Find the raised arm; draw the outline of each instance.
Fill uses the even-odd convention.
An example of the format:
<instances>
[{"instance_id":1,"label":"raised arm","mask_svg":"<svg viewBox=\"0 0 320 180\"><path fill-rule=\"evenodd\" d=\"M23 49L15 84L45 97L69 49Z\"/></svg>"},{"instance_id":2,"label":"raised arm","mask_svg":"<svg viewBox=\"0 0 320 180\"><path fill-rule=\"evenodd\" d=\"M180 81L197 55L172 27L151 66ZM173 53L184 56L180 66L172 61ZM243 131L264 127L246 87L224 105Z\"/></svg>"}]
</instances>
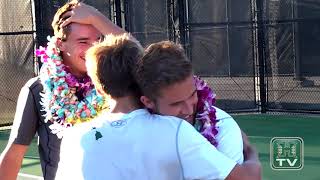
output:
<instances>
[{"instance_id":1,"label":"raised arm","mask_svg":"<svg viewBox=\"0 0 320 180\"><path fill-rule=\"evenodd\" d=\"M64 14L64 16L71 16L63 22L60 26L63 27L73 22L83 24L88 24L92 25L103 34L105 35L110 34L122 34L127 32L121 28L113 23L106 17L103 14L93 7L84 3L78 3L78 5L73 8L72 11L70 11Z\"/></svg>"}]
</instances>

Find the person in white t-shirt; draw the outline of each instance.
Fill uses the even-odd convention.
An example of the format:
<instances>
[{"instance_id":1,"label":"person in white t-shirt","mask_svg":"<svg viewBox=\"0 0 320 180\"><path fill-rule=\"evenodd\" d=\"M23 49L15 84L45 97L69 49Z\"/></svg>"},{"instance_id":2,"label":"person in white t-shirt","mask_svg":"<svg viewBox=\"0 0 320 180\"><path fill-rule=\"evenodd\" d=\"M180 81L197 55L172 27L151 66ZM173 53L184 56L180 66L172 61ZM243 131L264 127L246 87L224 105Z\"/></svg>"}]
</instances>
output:
<instances>
[{"instance_id":1,"label":"person in white t-shirt","mask_svg":"<svg viewBox=\"0 0 320 180\"><path fill-rule=\"evenodd\" d=\"M243 143L241 131L234 119L227 113L213 105L215 100L215 95L205 82L201 80L193 74L191 62L187 58L181 45L168 41L163 41L152 44L146 48L144 57L137 62L136 78L142 92L141 101L148 108L153 112L158 114L175 116L184 119L194 126L212 144L221 152L241 165L243 161Z\"/></svg>"},{"instance_id":2,"label":"person in white t-shirt","mask_svg":"<svg viewBox=\"0 0 320 180\"><path fill-rule=\"evenodd\" d=\"M98 91L106 97L106 102L110 106L110 111L101 113L99 117L87 123L83 123L66 130L61 145L60 159L56 179L102 179L123 180L127 179L134 180L150 179L154 180L203 179L260 179L259 164L256 152L249 145L246 154L246 160L240 165L220 152L187 122L179 118L171 116L163 116L149 113L139 101L140 93L132 72L137 59L141 58L143 50L139 43L128 35L118 37L110 36L106 37L105 41L89 49L86 56L86 63L89 75L92 79Z\"/></svg>"}]
</instances>

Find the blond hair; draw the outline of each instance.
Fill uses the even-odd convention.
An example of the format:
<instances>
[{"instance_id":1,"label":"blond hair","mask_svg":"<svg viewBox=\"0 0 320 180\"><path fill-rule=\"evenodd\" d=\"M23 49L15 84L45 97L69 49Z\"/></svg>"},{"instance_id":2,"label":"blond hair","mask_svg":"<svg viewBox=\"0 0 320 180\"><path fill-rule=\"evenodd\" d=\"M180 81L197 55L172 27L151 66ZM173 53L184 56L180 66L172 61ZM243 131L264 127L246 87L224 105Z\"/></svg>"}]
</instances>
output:
<instances>
[{"instance_id":1,"label":"blond hair","mask_svg":"<svg viewBox=\"0 0 320 180\"><path fill-rule=\"evenodd\" d=\"M71 11L74 7L78 5L79 1L77 0L72 0L72 1L67 3L63 6L59 8L55 14L51 25L54 31L54 35L60 38L62 39L60 40L66 40L67 36L70 31L70 27L68 26L66 26L62 28L60 26L64 21L70 17L70 16L65 15L66 12Z\"/></svg>"}]
</instances>

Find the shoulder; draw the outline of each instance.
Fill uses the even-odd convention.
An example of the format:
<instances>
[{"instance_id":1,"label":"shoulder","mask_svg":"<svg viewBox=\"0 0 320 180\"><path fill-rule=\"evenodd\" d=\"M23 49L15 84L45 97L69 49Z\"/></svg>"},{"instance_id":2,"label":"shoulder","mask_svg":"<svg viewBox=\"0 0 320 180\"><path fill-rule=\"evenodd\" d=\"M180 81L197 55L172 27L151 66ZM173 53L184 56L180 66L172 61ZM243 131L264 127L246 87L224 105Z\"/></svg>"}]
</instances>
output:
<instances>
[{"instance_id":1,"label":"shoulder","mask_svg":"<svg viewBox=\"0 0 320 180\"><path fill-rule=\"evenodd\" d=\"M175 128L173 129L178 129L182 122L184 122L184 120L173 116L165 116L163 115L151 114L151 118L152 118L154 122L161 126L167 126Z\"/></svg>"},{"instance_id":2,"label":"shoulder","mask_svg":"<svg viewBox=\"0 0 320 180\"><path fill-rule=\"evenodd\" d=\"M64 136L63 134L63 139L67 139L65 138L71 136L73 137L74 136L78 136L78 137L84 134L85 134L91 130L94 126L93 127L92 122L82 122L84 123L77 124L71 127L65 129Z\"/></svg>"},{"instance_id":3,"label":"shoulder","mask_svg":"<svg viewBox=\"0 0 320 180\"><path fill-rule=\"evenodd\" d=\"M214 107L216 110L216 117L218 121L217 125L220 127L223 126L225 128L231 129L234 128L239 128L238 124L236 122L232 116L226 112L216 107Z\"/></svg>"},{"instance_id":4,"label":"shoulder","mask_svg":"<svg viewBox=\"0 0 320 180\"><path fill-rule=\"evenodd\" d=\"M150 131L151 134L163 134L160 136L155 138L176 140L172 137L176 137L180 130L181 131L185 131L181 124L185 124L189 125L185 121L179 118L172 116L167 116L155 114L150 114L147 119L139 120L138 119L138 123L139 121L141 128L143 124L144 129L147 129L148 133Z\"/></svg>"},{"instance_id":5,"label":"shoulder","mask_svg":"<svg viewBox=\"0 0 320 180\"><path fill-rule=\"evenodd\" d=\"M41 85L40 79L37 75L36 77L34 77L28 80L25 85L26 87L33 88L37 86Z\"/></svg>"},{"instance_id":6,"label":"shoulder","mask_svg":"<svg viewBox=\"0 0 320 180\"><path fill-rule=\"evenodd\" d=\"M221 109L217 108L219 107L212 106L215 108L216 112L216 116L218 120L221 119L228 118L232 118L231 115L230 115L226 112Z\"/></svg>"},{"instance_id":7,"label":"shoulder","mask_svg":"<svg viewBox=\"0 0 320 180\"><path fill-rule=\"evenodd\" d=\"M178 121L179 122L183 120L179 118L174 116L161 115L155 114L151 114L151 116L155 119L164 120L177 122Z\"/></svg>"},{"instance_id":8,"label":"shoulder","mask_svg":"<svg viewBox=\"0 0 320 180\"><path fill-rule=\"evenodd\" d=\"M29 79L21 89L19 95L17 105L18 106L23 109L26 107L31 106L33 107L35 103L38 106L40 106L40 98L41 98L40 94L42 91L42 86L40 81L38 77L34 77L34 78ZM29 108L29 112L31 113L33 112L32 108Z\"/></svg>"},{"instance_id":9,"label":"shoulder","mask_svg":"<svg viewBox=\"0 0 320 180\"><path fill-rule=\"evenodd\" d=\"M102 115L100 115L96 117L87 122L85 122L73 125L74 126L65 129L63 133L63 140L67 139L66 138L71 139L71 141L74 139L81 139L89 133L95 132L97 130L102 130L108 126L108 124L105 119Z\"/></svg>"},{"instance_id":10,"label":"shoulder","mask_svg":"<svg viewBox=\"0 0 320 180\"><path fill-rule=\"evenodd\" d=\"M131 116L136 118L139 119L139 122L146 123L151 123L159 125L174 125L176 126L183 120L174 116L162 115L151 113L146 109L138 109L140 110L136 110L135 113L129 113L132 114ZM140 118L137 118L138 117Z\"/></svg>"},{"instance_id":11,"label":"shoulder","mask_svg":"<svg viewBox=\"0 0 320 180\"><path fill-rule=\"evenodd\" d=\"M27 82L24 86L24 88L28 88L30 91L35 92L41 92L43 88L39 77L38 76L33 78L32 78L29 80Z\"/></svg>"},{"instance_id":12,"label":"shoulder","mask_svg":"<svg viewBox=\"0 0 320 180\"><path fill-rule=\"evenodd\" d=\"M92 130L92 127L90 122L83 122L85 123L78 124L71 127L65 128L63 131L63 135L61 143L61 148L59 149L64 149L63 151L61 150L61 152L65 152L69 150L66 150L72 148L77 148L77 150L80 150L81 146L82 143L87 134L91 132L89 131Z\"/></svg>"},{"instance_id":13,"label":"shoulder","mask_svg":"<svg viewBox=\"0 0 320 180\"><path fill-rule=\"evenodd\" d=\"M216 137L218 144L217 149L225 155L240 164L243 162L243 142L240 128L236 122L229 114L218 108L216 108L217 110L217 119L220 119L219 120L217 124L218 129L218 133Z\"/></svg>"}]
</instances>

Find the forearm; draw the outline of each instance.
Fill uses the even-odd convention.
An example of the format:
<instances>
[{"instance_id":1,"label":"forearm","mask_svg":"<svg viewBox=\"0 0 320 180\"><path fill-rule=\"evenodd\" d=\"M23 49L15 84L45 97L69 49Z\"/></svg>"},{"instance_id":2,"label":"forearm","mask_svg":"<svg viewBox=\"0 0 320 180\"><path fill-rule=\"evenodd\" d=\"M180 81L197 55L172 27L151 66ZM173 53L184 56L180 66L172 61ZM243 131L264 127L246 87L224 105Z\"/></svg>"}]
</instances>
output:
<instances>
[{"instance_id":1,"label":"forearm","mask_svg":"<svg viewBox=\"0 0 320 180\"><path fill-rule=\"evenodd\" d=\"M246 146L245 161L243 165L244 165L244 168L246 168L246 172L245 174L247 177L243 179L254 180L260 180L261 178L261 165L259 159L258 153L257 152L253 146L249 145L250 146Z\"/></svg>"},{"instance_id":2,"label":"forearm","mask_svg":"<svg viewBox=\"0 0 320 180\"><path fill-rule=\"evenodd\" d=\"M261 165L259 161L255 160L248 160L244 162L243 167L245 169L245 173L243 174L243 178L241 179L252 180L261 180Z\"/></svg>"},{"instance_id":3,"label":"forearm","mask_svg":"<svg viewBox=\"0 0 320 180\"><path fill-rule=\"evenodd\" d=\"M93 18L94 20L92 24L93 26L103 34L105 35L112 34L117 35L121 34L126 33L126 31L110 21L109 19L101 14L102 15L98 15Z\"/></svg>"},{"instance_id":4,"label":"forearm","mask_svg":"<svg viewBox=\"0 0 320 180\"><path fill-rule=\"evenodd\" d=\"M253 161L247 160L249 161L246 161L242 164L241 165L237 164L230 173L225 179L228 180L261 180L261 166L259 162L257 161Z\"/></svg>"},{"instance_id":5,"label":"forearm","mask_svg":"<svg viewBox=\"0 0 320 180\"><path fill-rule=\"evenodd\" d=\"M88 24L93 26L104 35L113 34L117 35L122 34L127 32L118 26L113 23L105 16L95 8L84 3L79 3L73 10L66 13L65 14L66 16L70 16L68 19L64 20L64 22L59 26L64 27L73 22L73 23Z\"/></svg>"},{"instance_id":6,"label":"forearm","mask_svg":"<svg viewBox=\"0 0 320 180\"><path fill-rule=\"evenodd\" d=\"M21 166L22 163L21 159L20 161L17 160L13 157L7 157L7 156L0 160L0 179L15 180L17 179L17 175Z\"/></svg>"},{"instance_id":7,"label":"forearm","mask_svg":"<svg viewBox=\"0 0 320 180\"><path fill-rule=\"evenodd\" d=\"M15 145L15 144L6 148L2 153L0 157L0 179L12 180L16 180L17 179L17 175L19 171L20 170L24 155L27 149L27 146L21 145Z\"/></svg>"},{"instance_id":8,"label":"forearm","mask_svg":"<svg viewBox=\"0 0 320 180\"><path fill-rule=\"evenodd\" d=\"M249 145L247 145L245 149L245 159L244 163L240 165L236 165L234 169L231 172L226 179L227 180L240 180L244 179L249 180L261 180L261 165L257 153L253 147Z\"/></svg>"}]
</instances>

